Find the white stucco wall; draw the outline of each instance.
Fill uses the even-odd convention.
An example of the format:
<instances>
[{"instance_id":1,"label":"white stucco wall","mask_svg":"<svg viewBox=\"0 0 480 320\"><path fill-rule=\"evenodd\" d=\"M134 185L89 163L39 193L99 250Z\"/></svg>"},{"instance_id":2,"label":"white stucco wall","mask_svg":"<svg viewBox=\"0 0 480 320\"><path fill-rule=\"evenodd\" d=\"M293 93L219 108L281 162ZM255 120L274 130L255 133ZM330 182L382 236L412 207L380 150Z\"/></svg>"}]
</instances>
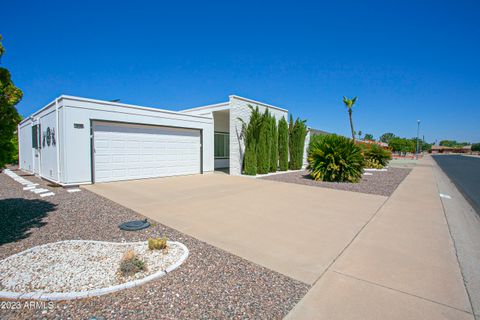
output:
<instances>
[{"instance_id":1,"label":"white stucco wall","mask_svg":"<svg viewBox=\"0 0 480 320\"><path fill-rule=\"evenodd\" d=\"M310 131L307 131L307 134L305 140L304 151L303 164L303 168L306 168L308 164L307 158L308 156L308 149L310 141L310 136L311 138Z\"/></svg>"},{"instance_id":2,"label":"white stucco wall","mask_svg":"<svg viewBox=\"0 0 480 320\"><path fill-rule=\"evenodd\" d=\"M34 155L32 147L32 120L27 120L18 126L19 153L19 168L25 171L33 172L33 159Z\"/></svg>"},{"instance_id":3,"label":"white stucco wall","mask_svg":"<svg viewBox=\"0 0 480 320\"><path fill-rule=\"evenodd\" d=\"M217 132L226 132L228 133L230 129L229 124L229 112L223 111L219 112L213 112L214 124L214 131Z\"/></svg>"},{"instance_id":4,"label":"white stucco wall","mask_svg":"<svg viewBox=\"0 0 480 320\"><path fill-rule=\"evenodd\" d=\"M230 174L235 175L240 175L242 172L243 159L244 147L245 149L244 143L240 138L242 124L239 118L248 123L250 117L251 111L248 105L255 107L258 106L260 111L262 114L267 107L270 113L274 115L278 122L283 116L288 122L288 110L256 101L235 96L230 96L229 106L230 104Z\"/></svg>"},{"instance_id":5,"label":"white stucco wall","mask_svg":"<svg viewBox=\"0 0 480 320\"><path fill-rule=\"evenodd\" d=\"M57 119L57 113L60 115L63 111L59 105L57 109L56 100L49 104L21 122L19 125L19 164L21 169L37 174L51 181L60 182L59 174L62 170L62 163L58 161L59 155L62 151L58 141L62 130L59 130L60 118ZM40 125L39 145L39 149L33 149L32 140L32 125Z\"/></svg>"},{"instance_id":6,"label":"white stucco wall","mask_svg":"<svg viewBox=\"0 0 480 320\"><path fill-rule=\"evenodd\" d=\"M41 158L41 175L49 180L58 181L57 158L57 149L58 145L56 141L58 132L56 122L56 109L53 107L40 117L41 133L40 145L41 144L40 154ZM50 135L47 134L49 131Z\"/></svg>"}]
</instances>

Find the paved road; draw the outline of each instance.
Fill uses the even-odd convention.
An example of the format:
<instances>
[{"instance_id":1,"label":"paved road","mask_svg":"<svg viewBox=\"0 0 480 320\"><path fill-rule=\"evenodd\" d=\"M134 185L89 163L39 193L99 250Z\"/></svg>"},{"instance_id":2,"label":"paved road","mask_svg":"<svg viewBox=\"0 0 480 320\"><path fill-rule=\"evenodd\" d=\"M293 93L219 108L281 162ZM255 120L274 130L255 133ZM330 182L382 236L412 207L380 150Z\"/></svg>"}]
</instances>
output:
<instances>
[{"instance_id":1,"label":"paved road","mask_svg":"<svg viewBox=\"0 0 480 320\"><path fill-rule=\"evenodd\" d=\"M441 168L444 171L459 190L471 204L480 216L480 157L473 157L457 155L434 155L433 157Z\"/></svg>"}]
</instances>

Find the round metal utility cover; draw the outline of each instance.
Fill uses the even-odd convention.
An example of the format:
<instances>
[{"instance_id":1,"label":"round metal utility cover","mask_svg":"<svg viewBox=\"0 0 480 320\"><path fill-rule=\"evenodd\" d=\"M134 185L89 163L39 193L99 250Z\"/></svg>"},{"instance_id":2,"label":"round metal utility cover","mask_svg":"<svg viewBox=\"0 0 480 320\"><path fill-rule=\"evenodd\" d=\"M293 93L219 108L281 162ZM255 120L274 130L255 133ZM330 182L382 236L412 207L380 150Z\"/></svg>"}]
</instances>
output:
<instances>
[{"instance_id":1,"label":"round metal utility cover","mask_svg":"<svg viewBox=\"0 0 480 320\"><path fill-rule=\"evenodd\" d=\"M140 220L130 221L120 224L119 227L120 229L128 231L134 231L144 229L149 227L150 225L146 218L145 220Z\"/></svg>"}]
</instances>

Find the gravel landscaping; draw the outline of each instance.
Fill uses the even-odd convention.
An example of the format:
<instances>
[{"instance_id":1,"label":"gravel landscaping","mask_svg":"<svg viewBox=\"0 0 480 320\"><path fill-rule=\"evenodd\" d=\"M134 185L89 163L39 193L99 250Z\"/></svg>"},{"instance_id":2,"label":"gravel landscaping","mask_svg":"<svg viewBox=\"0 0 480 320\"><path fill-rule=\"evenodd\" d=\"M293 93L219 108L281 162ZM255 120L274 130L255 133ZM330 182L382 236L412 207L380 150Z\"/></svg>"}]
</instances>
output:
<instances>
[{"instance_id":1,"label":"gravel landscaping","mask_svg":"<svg viewBox=\"0 0 480 320\"><path fill-rule=\"evenodd\" d=\"M318 187L322 187L348 191L358 192L386 196L390 196L398 186L410 172L411 168L397 168L389 167L387 171L370 171L371 175L363 175L361 181L358 183L341 183L333 182L315 181L309 176L307 171L301 171L274 175L260 178L262 179L313 186Z\"/></svg>"},{"instance_id":2,"label":"gravel landscaping","mask_svg":"<svg viewBox=\"0 0 480 320\"><path fill-rule=\"evenodd\" d=\"M4 291L24 293L34 292L59 293L89 291L109 287L144 278L157 272L165 270L181 259L185 251L178 243L170 242L167 250L149 250L146 242L125 243L88 241L82 240L73 240L51 243L35 247L0 261L0 291ZM129 250L133 250L145 264L146 269L129 276L123 276L119 271L119 267L122 256Z\"/></svg>"},{"instance_id":3,"label":"gravel landscaping","mask_svg":"<svg viewBox=\"0 0 480 320\"><path fill-rule=\"evenodd\" d=\"M167 236L169 240L178 241L186 245L190 251L188 259L176 270L166 276L140 286L97 297L70 301L54 302L52 308L48 305L27 308L24 302L1 300L0 319L88 319L94 317L98 319L213 319L225 318L242 319L282 319L309 290L308 285L257 265L165 226L152 221L152 226L141 231L131 232L119 230L118 224L131 220L140 220L144 217L111 201L83 189L79 192L71 193L31 176L27 179L55 192L54 196L43 198L31 192L22 190L23 186L4 174L0 174L0 214L2 221L0 225L0 260L35 246L59 241L76 239L121 242L145 241L149 237Z\"/></svg>"}]
</instances>

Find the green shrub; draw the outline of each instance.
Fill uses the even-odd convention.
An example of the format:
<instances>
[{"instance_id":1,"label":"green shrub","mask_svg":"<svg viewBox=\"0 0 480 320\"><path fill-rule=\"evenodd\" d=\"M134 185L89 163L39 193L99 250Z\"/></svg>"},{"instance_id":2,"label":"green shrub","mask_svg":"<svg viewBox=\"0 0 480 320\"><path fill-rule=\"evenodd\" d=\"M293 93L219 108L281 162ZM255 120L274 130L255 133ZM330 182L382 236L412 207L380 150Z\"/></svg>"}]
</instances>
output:
<instances>
[{"instance_id":1,"label":"green shrub","mask_svg":"<svg viewBox=\"0 0 480 320\"><path fill-rule=\"evenodd\" d=\"M283 118L279 121L278 128L278 142L279 164L279 169L280 171L284 171L288 170L288 148L289 144L288 139L289 139L288 126L287 121L282 117Z\"/></svg>"},{"instance_id":2,"label":"green shrub","mask_svg":"<svg viewBox=\"0 0 480 320\"><path fill-rule=\"evenodd\" d=\"M244 156L243 169L243 173L247 175L256 175L257 171L257 163L256 150L255 143L250 143L246 145L246 147Z\"/></svg>"},{"instance_id":3,"label":"green shrub","mask_svg":"<svg viewBox=\"0 0 480 320\"><path fill-rule=\"evenodd\" d=\"M379 164L378 160L372 159L365 159L365 168L377 169L381 169L385 167L380 163Z\"/></svg>"},{"instance_id":4,"label":"green shrub","mask_svg":"<svg viewBox=\"0 0 480 320\"><path fill-rule=\"evenodd\" d=\"M381 168L385 167L392 158L392 153L388 150L384 149L377 145L373 144L365 147L364 152L364 154L365 160L369 160L369 164L378 163L381 167Z\"/></svg>"},{"instance_id":5,"label":"green shrub","mask_svg":"<svg viewBox=\"0 0 480 320\"><path fill-rule=\"evenodd\" d=\"M167 242L168 240L166 236L163 236L165 237L153 239L155 238L149 238L148 241L148 246L149 250L159 250L166 249L167 247Z\"/></svg>"},{"instance_id":6,"label":"green shrub","mask_svg":"<svg viewBox=\"0 0 480 320\"><path fill-rule=\"evenodd\" d=\"M119 269L120 273L124 276L130 276L138 272L145 270L146 268L144 261L140 260L140 259L134 250L128 250L123 256L120 262L120 266Z\"/></svg>"},{"instance_id":7,"label":"green shrub","mask_svg":"<svg viewBox=\"0 0 480 320\"><path fill-rule=\"evenodd\" d=\"M480 143L474 143L473 145L472 143L471 150L472 151L480 151Z\"/></svg>"},{"instance_id":8,"label":"green shrub","mask_svg":"<svg viewBox=\"0 0 480 320\"><path fill-rule=\"evenodd\" d=\"M278 168L278 160L279 156L278 151L278 133L277 129L276 118L272 115L270 119L270 138L271 142L270 161L270 172L276 172Z\"/></svg>"},{"instance_id":9,"label":"green shrub","mask_svg":"<svg viewBox=\"0 0 480 320\"><path fill-rule=\"evenodd\" d=\"M265 174L269 172L270 166L270 151L271 147L270 132L270 118L269 113L267 108L262 116L261 116L259 136L256 148L257 154L257 174Z\"/></svg>"},{"instance_id":10,"label":"green shrub","mask_svg":"<svg viewBox=\"0 0 480 320\"><path fill-rule=\"evenodd\" d=\"M307 132L307 128L305 124L306 120L300 120L298 117L294 123L293 118L290 114L289 135L289 147L290 159L289 168L292 170L298 170L302 168L305 143L305 139Z\"/></svg>"},{"instance_id":11,"label":"green shrub","mask_svg":"<svg viewBox=\"0 0 480 320\"><path fill-rule=\"evenodd\" d=\"M364 167L364 160L361 148L354 143L351 139L333 134L329 135L320 135L312 137L309 147L308 154L308 168L310 175L314 180L318 180L336 182L357 182L361 179Z\"/></svg>"},{"instance_id":12,"label":"green shrub","mask_svg":"<svg viewBox=\"0 0 480 320\"><path fill-rule=\"evenodd\" d=\"M248 124L244 122L244 120L240 118L237 119L242 122L242 126L240 138L244 140L245 148L243 166L243 170L244 174L251 175L256 175L257 171L257 144L259 136L262 119L262 115L259 111L258 106L254 109L251 105L247 106L251 109L251 113L250 118Z\"/></svg>"}]
</instances>

